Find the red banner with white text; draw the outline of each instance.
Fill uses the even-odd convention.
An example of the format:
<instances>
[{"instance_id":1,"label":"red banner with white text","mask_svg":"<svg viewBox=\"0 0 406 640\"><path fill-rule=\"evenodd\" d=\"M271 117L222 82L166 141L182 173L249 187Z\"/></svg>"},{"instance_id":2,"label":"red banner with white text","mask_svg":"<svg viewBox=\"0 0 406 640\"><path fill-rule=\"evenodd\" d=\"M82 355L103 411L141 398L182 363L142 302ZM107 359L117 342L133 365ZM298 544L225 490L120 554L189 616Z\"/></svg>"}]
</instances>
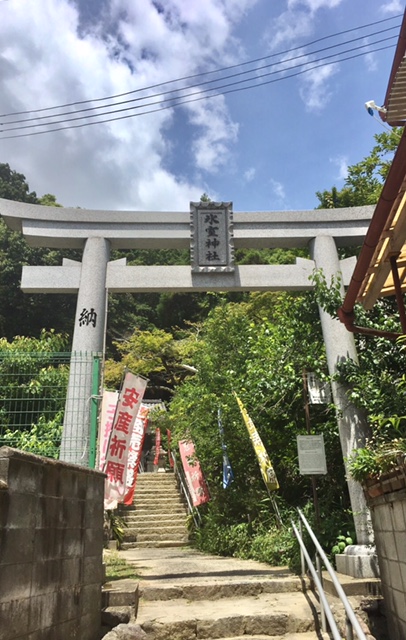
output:
<instances>
[{"instance_id":1,"label":"red banner with white text","mask_svg":"<svg viewBox=\"0 0 406 640\"><path fill-rule=\"evenodd\" d=\"M198 506L207 502L210 500L209 491L199 462L195 453L195 446L193 441L179 441L179 450L187 483L192 500L193 506Z\"/></svg>"},{"instance_id":2,"label":"red banner with white text","mask_svg":"<svg viewBox=\"0 0 406 640\"><path fill-rule=\"evenodd\" d=\"M135 420L130 443L130 447L127 464L126 491L124 500L124 504L128 505L132 504L136 483L145 435L148 424L148 417L150 409L149 405L141 404L139 411Z\"/></svg>"},{"instance_id":3,"label":"red banner with white text","mask_svg":"<svg viewBox=\"0 0 406 640\"><path fill-rule=\"evenodd\" d=\"M98 437L99 448L98 469L102 471L104 467L111 431L117 405L119 393L116 391L105 391L103 393L99 429L99 439Z\"/></svg>"},{"instance_id":4,"label":"red banner with white text","mask_svg":"<svg viewBox=\"0 0 406 640\"><path fill-rule=\"evenodd\" d=\"M127 371L125 375L114 418L103 471L107 476L105 484L105 509L115 509L118 502L123 502L126 490L127 462L130 448L130 444L134 423L140 407L147 384L147 379Z\"/></svg>"}]
</instances>

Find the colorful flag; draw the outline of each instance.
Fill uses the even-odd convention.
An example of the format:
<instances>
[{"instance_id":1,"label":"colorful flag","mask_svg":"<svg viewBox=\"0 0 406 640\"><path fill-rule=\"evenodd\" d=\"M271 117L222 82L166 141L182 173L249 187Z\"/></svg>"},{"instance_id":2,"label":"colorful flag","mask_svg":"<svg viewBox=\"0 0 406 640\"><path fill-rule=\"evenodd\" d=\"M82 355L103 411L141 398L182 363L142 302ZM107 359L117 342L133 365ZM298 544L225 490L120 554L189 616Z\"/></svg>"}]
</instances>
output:
<instances>
[{"instance_id":1,"label":"colorful flag","mask_svg":"<svg viewBox=\"0 0 406 640\"><path fill-rule=\"evenodd\" d=\"M187 483L192 500L193 506L198 506L209 501L210 497L207 485L202 472L200 464L195 454L195 444L190 440L179 441L179 450Z\"/></svg>"},{"instance_id":2,"label":"colorful flag","mask_svg":"<svg viewBox=\"0 0 406 640\"><path fill-rule=\"evenodd\" d=\"M158 465L159 461L159 457L161 446L161 435L160 428L156 428L155 437L155 451L154 466Z\"/></svg>"},{"instance_id":3,"label":"colorful flag","mask_svg":"<svg viewBox=\"0 0 406 640\"><path fill-rule=\"evenodd\" d=\"M221 442L223 453L223 488L226 489L234 480L234 476L233 472L228 456L227 450L227 446L224 440L224 431L222 423L221 414L221 410L222 409L218 408L218 424Z\"/></svg>"},{"instance_id":4,"label":"colorful flag","mask_svg":"<svg viewBox=\"0 0 406 640\"><path fill-rule=\"evenodd\" d=\"M127 371L125 377L119 397L112 427L103 470L107 476L105 484L105 509L115 509L118 502L123 502L126 490L127 462L133 427L147 384L147 379Z\"/></svg>"},{"instance_id":5,"label":"colorful flag","mask_svg":"<svg viewBox=\"0 0 406 640\"><path fill-rule=\"evenodd\" d=\"M99 461L98 466L99 470L103 470L105 462L108 445L110 438L111 431L116 409L119 395L117 391L108 391L104 390L103 393L100 418L99 433L98 444L99 442Z\"/></svg>"},{"instance_id":6,"label":"colorful flag","mask_svg":"<svg viewBox=\"0 0 406 640\"><path fill-rule=\"evenodd\" d=\"M167 434L168 450L168 455L170 467L173 468L174 466L174 461L171 454L171 441L172 437L171 432L168 428L167 430Z\"/></svg>"},{"instance_id":7,"label":"colorful flag","mask_svg":"<svg viewBox=\"0 0 406 640\"><path fill-rule=\"evenodd\" d=\"M266 450L259 435L255 426L247 412L243 404L235 392L234 393L235 396L248 431L257 457L264 482L269 491L275 491L280 487L273 467Z\"/></svg>"},{"instance_id":8,"label":"colorful flag","mask_svg":"<svg viewBox=\"0 0 406 640\"><path fill-rule=\"evenodd\" d=\"M141 457L142 453L143 445L148 424L148 417L150 410L150 405L148 405L141 403L137 416L134 423L127 462L126 489L124 500L124 504L128 505L132 504Z\"/></svg>"}]
</instances>

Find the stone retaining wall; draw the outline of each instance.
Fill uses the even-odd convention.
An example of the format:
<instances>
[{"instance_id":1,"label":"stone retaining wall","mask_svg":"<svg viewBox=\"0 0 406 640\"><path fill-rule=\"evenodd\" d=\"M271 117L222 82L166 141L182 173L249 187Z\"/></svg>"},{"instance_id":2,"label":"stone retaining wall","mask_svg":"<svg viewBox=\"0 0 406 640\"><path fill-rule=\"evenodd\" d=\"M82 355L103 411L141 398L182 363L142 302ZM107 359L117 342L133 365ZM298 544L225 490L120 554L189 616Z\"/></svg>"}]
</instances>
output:
<instances>
[{"instance_id":1,"label":"stone retaining wall","mask_svg":"<svg viewBox=\"0 0 406 640\"><path fill-rule=\"evenodd\" d=\"M375 536L376 548L377 552L388 627L391 640L406 640L406 489L399 490L385 493L381 491L382 495L368 499Z\"/></svg>"},{"instance_id":2,"label":"stone retaining wall","mask_svg":"<svg viewBox=\"0 0 406 640\"><path fill-rule=\"evenodd\" d=\"M95 640L100 635L103 533L103 507L104 475L93 470L44 458L2 446L0 450L0 640Z\"/></svg>"}]
</instances>

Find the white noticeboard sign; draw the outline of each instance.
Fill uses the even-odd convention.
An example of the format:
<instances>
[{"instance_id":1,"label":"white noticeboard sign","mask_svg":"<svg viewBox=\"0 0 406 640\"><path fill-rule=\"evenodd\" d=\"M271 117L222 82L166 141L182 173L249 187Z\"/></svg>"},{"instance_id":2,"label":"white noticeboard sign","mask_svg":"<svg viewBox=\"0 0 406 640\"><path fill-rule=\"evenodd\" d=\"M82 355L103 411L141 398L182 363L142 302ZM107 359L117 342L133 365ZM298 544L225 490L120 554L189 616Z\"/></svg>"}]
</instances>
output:
<instances>
[{"instance_id":1,"label":"white noticeboard sign","mask_svg":"<svg viewBox=\"0 0 406 640\"><path fill-rule=\"evenodd\" d=\"M297 436L297 440L299 463L299 470L301 475L323 475L327 474L327 469L325 453L324 440L323 435L311 435L307 436Z\"/></svg>"}]
</instances>

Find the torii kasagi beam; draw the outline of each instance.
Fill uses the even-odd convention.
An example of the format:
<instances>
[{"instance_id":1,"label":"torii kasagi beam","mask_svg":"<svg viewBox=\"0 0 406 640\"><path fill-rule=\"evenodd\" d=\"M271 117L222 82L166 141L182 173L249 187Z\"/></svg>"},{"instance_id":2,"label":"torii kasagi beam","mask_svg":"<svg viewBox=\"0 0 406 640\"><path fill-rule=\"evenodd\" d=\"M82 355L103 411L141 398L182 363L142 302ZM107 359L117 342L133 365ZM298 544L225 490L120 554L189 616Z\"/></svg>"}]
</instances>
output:
<instances>
[{"instance_id":1,"label":"torii kasagi beam","mask_svg":"<svg viewBox=\"0 0 406 640\"><path fill-rule=\"evenodd\" d=\"M337 246L362 245L375 207L362 207L324 210L257 212L232 212L231 203L192 203L192 212L176 212L104 211L39 206L0 199L0 213L10 228L23 234L29 245L63 249L82 249L83 255L81 264L66 259L60 267L23 266L21 288L27 292L56 293L77 293L77 304L72 349L74 353L103 351L105 329L106 292L165 292L232 291L303 291L312 288L309 278L314 268L322 268L327 279L341 272L344 284L348 282L356 259L338 260ZM110 250L115 249L185 249L189 247L197 254L199 247L194 235L200 223L193 222L193 216L213 211L218 213L225 209L232 220L226 223L226 234L231 230L231 248L309 248L312 260L298 259L295 265L250 265L228 268L196 268L185 266L126 266L126 259L109 262ZM82 465L89 436L89 403L85 401L92 395L90 374L79 396L74 384L75 370L79 366L73 354L67 402L75 407L74 417L65 421L61 451L61 459ZM344 460L357 448L364 445L367 434L365 417L349 400L344 386L333 381L332 387ZM337 321L320 309L320 314L330 376L335 373L338 361L347 358L357 359L353 336ZM370 538L366 505L360 485L349 479L348 484L359 544L369 544Z\"/></svg>"}]
</instances>

